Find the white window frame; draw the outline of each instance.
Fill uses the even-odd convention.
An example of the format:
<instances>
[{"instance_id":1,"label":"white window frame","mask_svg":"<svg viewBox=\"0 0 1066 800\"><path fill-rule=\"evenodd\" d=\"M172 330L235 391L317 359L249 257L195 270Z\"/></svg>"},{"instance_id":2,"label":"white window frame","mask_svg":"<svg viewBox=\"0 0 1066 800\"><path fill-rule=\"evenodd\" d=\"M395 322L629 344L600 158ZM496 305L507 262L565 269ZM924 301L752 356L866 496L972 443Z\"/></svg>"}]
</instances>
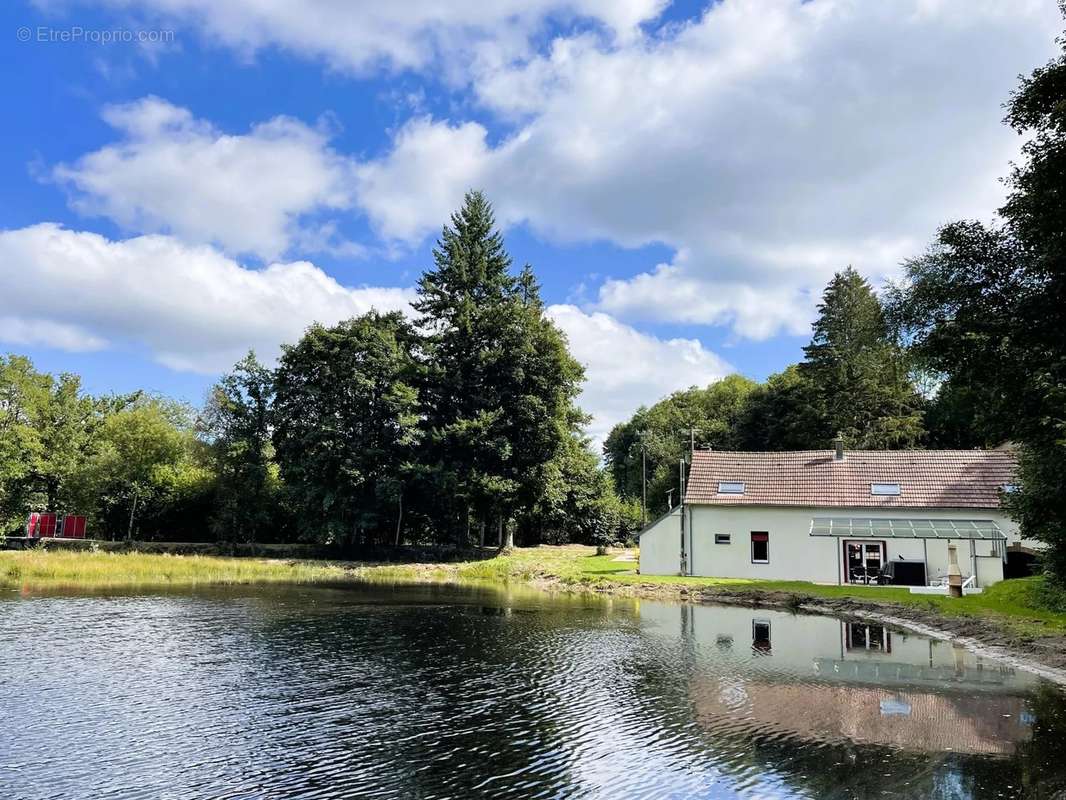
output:
<instances>
[{"instance_id":1,"label":"white window frame","mask_svg":"<svg viewBox=\"0 0 1066 800\"><path fill-rule=\"evenodd\" d=\"M714 536L714 543L717 545L731 545L731 533L715 533Z\"/></svg>"},{"instance_id":2,"label":"white window frame","mask_svg":"<svg viewBox=\"0 0 1066 800\"><path fill-rule=\"evenodd\" d=\"M718 481L717 494L740 495L745 494L746 487L744 481Z\"/></svg>"}]
</instances>

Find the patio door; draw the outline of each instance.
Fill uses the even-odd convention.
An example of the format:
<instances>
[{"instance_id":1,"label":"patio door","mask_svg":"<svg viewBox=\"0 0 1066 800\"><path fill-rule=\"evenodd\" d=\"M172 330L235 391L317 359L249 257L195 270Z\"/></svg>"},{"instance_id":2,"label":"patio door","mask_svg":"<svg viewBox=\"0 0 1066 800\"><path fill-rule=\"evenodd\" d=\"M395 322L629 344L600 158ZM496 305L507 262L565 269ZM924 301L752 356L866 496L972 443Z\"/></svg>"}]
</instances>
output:
<instances>
[{"instance_id":1,"label":"patio door","mask_svg":"<svg viewBox=\"0 0 1066 800\"><path fill-rule=\"evenodd\" d=\"M844 581L851 583L864 583L871 582L878 574L884 565L886 558L885 546L884 542L868 542L843 540L844 554Z\"/></svg>"}]
</instances>

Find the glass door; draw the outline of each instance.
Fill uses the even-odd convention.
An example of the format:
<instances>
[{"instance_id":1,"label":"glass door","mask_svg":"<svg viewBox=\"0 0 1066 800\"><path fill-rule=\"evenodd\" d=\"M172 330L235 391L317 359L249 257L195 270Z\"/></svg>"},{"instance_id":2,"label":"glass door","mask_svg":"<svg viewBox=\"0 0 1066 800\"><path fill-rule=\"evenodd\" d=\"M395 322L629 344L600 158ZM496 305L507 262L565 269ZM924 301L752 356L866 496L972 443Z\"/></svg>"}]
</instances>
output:
<instances>
[{"instance_id":1,"label":"glass door","mask_svg":"<svg viewBox=\"0 0 1066 800\"><path fill-rule=\"evenodd\" d=\"M870 583L875 582L884 564L884 557L883 544L879 542L866 542L844 541L845 582L854 583Z\"/></svg>"}]
</instances>

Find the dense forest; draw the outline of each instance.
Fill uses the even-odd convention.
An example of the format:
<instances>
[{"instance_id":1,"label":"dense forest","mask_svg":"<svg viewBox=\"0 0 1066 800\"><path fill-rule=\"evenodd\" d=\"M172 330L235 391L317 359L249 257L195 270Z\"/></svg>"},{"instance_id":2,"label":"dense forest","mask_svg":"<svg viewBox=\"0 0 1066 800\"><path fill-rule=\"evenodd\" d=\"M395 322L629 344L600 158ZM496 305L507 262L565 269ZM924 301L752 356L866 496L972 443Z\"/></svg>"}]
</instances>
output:
<instances>
[{"instance_id":1,"label":"dense forest","mask_svg":"<svg viewBox=\"0 0 1066 800\"><path fill-rule=\"evenodd\" d=\"M30 509L87 514L95 537L236 542L309 540L346 550L365 545L427 544L472 545L573 541L603 543L625 537L638 521L639 511L619 500L582 430L587 419L575 404L584 369L570 356L564 337L545 314L537 281L528 266L515 274L485 197L472 191L442 234L434 253L435 265L421 277L413 322L401 315L372 313L331 326L312 325L297 343L285 346L275 369L262 365L251 352L215 385L201 409L141 393L93 398L82 392L78 376L39 374L25 357L0 359L0 507L6 531L17 530Z\"/></svg>"},{"instance_id":2,"label":"dense forest","mask_svg":"<svg viewBox=\"0 0 1066 800\"><path fill-rule=\"evenodd\" d=\"M1020 453L1019 489L1004 499L1027 535L1049 543L1048 568L1066 577L1066 105L1066 55L1024 78L1007 105L1006 122L1025 138L1021 162L1011 167L1008 198L995 225L962 220L944 225L927 251L904 264L904 279L877 292L854 268L843 269L826 286L803 360L760 383L735 374L710 386L677 392L613 428L604 446L603 465L582 431L587 420L575 403L584 377L563 336L547 317L532 269L514 270L486 198L472 191L440 235L432 267L420 278L414 319L375 312L328 327L315 324L268 369L251 353L217 383L201 409L140 393L90 398L75 375L43 375L20 355L0 359L0 511L5 531L15 531L31 508L87 513L95 536L250 542L302 539L344 548L405 543L469 545L575 541L600 543L627 538L640 524L643 491L650 515L664 510L690 447L754 450L823 449L839 433L850 448L961 448L1015 445Z\"/></svg>"}]
</instances>

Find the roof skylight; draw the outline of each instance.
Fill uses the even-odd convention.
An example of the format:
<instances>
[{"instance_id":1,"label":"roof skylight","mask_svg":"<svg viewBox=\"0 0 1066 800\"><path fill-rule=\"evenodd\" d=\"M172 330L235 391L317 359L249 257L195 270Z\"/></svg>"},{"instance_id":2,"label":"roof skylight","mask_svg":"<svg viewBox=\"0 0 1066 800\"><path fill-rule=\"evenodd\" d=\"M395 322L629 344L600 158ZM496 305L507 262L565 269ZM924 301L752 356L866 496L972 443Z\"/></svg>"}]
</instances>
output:
<instances>
[{"instance_id":1,"label":"roof skylight","mask_svg":"<svg viewBox=\"0 0 1066 800\"><path fill-rule=\"evenodd\" d=\"M871 495L878 496L897 496L901 494L901 488L899 483L872 483L870 489Z\"/></svg>"},{"instance_id":2,"label":"roof skylight","mask_svg":"<svg viewBox=\"0 0 1066 800\"><path fill-rule=\"evenodd\" d=\"M735 494L742 495L745 491L745 485L743 482L731 481L718 482L718 494Z\"/></svg>"}]
</instances>

